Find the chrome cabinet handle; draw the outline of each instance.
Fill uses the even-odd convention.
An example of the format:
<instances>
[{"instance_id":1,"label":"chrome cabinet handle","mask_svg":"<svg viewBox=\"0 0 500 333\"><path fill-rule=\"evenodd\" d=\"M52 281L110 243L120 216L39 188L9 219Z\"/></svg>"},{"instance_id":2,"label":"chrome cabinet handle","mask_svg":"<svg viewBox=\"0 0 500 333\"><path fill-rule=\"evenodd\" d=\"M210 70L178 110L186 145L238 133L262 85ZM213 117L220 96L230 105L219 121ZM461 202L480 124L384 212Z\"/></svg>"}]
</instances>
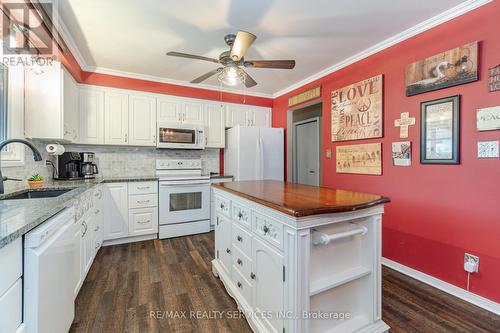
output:
<instances>
[{"instance_id":1,"label":"chrome cabinet handle","mask_svg":"<svg viewBox=\"0 0 500 333\"><path fill-rule=\"evenodd\" d=\"M238 258L237 263L240 265L242 265L242 260Z\"/></svg>"},{"instance_id":2,"label":"chrome cabinet handle","mask_svg":"<svg viewBox=\"0 0 500 333\"><path fill-rule=\"evenodd\" d=\"M85 222L87 221L83 221L82 224L82 225L84 228L84 230L82 234L82 238L86 235L88 227L87 223Z\"/></svg>"},{"instance_id":3,"label":"chrome cabinet handle","mask_svg":"<svg viewBox=\"0 0 500 333\"><path fill-rule=\"evenodd\" d=\"M96 232L99 231L100 227L98 226L97 225L94 231Z\"/></svg>"},{"instance_id":4,"label":"chrome cabinet handle","mask_svg":"<svg viewBox=\"0 0 500 333\"><path fill-rule=\"evenodd\" d=\"M95 246L96 251L98 248L99 250L100 244L98 241Z\"/></svg>"},{"instance_id":5,"label":"chrome cabinet handle","mask_svg":"<svg viewBox=\"0 0 500 333\"><path fill-rule=\"evenodd\" d=\"M95 215L99 214L100 212L100 210L98 209L95 210Z\"/></svg>"},{"instance_id":6,"label":"chrome cabinet handle","mask_svg":"<svg viewBox=\"0 0 500 333\"><path fill-rule=\"evenodd\" d=\"M221 210L222 208L223 210L225 206L222 202L220 205Z\"/></svg>"},{"instance_id":7,"label":"chrome cabinet handle","mask_svg":"<svg viewBox=\"0 0 500 333\"><path fill-rule=\"evenodd\" d=\"M230 254L231 252L231 251L228 247L226 250L226 253Z\"/></svg>"},{"instance_id":8,"label":"chrome cabinet handle","mask_svg":"<svg viewBox=\"0 0 500 333\"><path fill-rule=\"evenodd\" d=\"M242 288L242 283L238 281L237 285L241 290Z\"/></svg>"},{"instance_id":9,"label":"chrome cabinet handle","mask_svg":"<svg viewBox=\"0 0 500 333\"><path fill-rule=\"evenodd\" d=\"M150 202L149 198L148 200L138 200L137 203L141 203L141 204L145 203L149 203Z\"/></svg>"},{"instance_id":10,"label":"chrome cabinet handle","mask_svg":"<svg viewBox=\"0 0 500 333\"><path fill-rule=\"evenodd\" d=\"M142 224L149 224L150 222L150 220L145 220L147 221L137 221L137 223Z\"/></svg>"},{"instance_id":11,"label":"chrome cabinet handle","mask_svg":"<svg viewBox=\"0 0 500 333\"><path fill-rule=\"evenodd\" d=\"M238 213L238 219L240 219L240 221L243 217L243 215L241 211Z\"/></svg>"},{"instance_id":12,"label":"chrome cabinet handle","mask_svg":"<svg viewBox=\"0 0 500 333\"><path fill-rule=\"evenodd\" d=\"M128 140L128 135L129 134L125 133L125 142L129 141Z\"/></svg>"},{"instance_id":13,"label":"chrome cabinet handle","mask_svg":"<svg viewBox=\"0 0 500 333\"><path fill-rule=\"evenodd\" d=\"M264 225L263 228L264 234L267 234L269 231L269 227L266 225Z\"/></svg>"},{"instance_id":14,"label":"chrome cabinet handle","mask_svg":"<svg viewBox=\"0 0 500 333\"><path fill-rule=\"evenodd\" d=\"M243 242L243 241L242 237L238 235L237 238L237 239L239 242Z\"/></svg>"},{"instance_id":15,"label":"chrome cabinet handle","mask_svg":"<svg viewBox=\"0 0 500 333\"><path fill-rule=\"evenodd\" d=\"M140 187L137 187L138 190L146 190L150 188L150 186L144 186Z\"/></svg>"},{"instance_id":16,"label":"chrome cabinet handle","mask_svg":"<svg viewBox=\"0 0 500 333\"><path fill-rule=\"evenodd\" d=\"M251 272L250 276L252 280L255 280L256 277L254 273L252 272Z\"/></svg>"}]
</instances>

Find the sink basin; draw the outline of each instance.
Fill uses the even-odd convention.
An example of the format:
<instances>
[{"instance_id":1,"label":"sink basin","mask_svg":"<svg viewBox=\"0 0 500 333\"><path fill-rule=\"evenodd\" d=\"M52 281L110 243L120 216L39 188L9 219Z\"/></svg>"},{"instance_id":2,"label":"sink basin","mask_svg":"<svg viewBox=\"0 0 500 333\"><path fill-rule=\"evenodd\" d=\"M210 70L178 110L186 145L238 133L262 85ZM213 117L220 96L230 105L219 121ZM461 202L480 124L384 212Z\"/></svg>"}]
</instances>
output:
<instances>
[{"instance_id":1,"label":"sink basin","mask_svg":"<svg viewBox=\"0 0 500 333\"><path fill-rule=\"evenodd\" d=\"M26 199L47 198L57 197L73 189L74 188L69 188L67 189L59 189L55 190L51 189L35 190L27 190L25 191L12 196L8 196L2 200Z\"/></svg>"}]
</instances>

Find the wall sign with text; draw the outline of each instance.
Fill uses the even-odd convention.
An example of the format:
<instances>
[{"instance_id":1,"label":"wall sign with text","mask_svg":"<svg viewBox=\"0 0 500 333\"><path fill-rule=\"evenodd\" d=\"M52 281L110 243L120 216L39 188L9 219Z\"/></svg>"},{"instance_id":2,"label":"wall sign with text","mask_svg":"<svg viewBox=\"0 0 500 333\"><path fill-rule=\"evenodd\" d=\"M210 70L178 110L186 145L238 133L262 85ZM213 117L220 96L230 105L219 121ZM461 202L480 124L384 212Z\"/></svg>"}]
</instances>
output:
<instances>
[{"instance_id":1,"label":"wall sign with text","mask_svg":"<svg viewBox=\"0 0 500 333\"><path fill-rule=\"evenodd\" d=\"M383 135L383 76L379 75L363 81L353 84L332 92L331 106L332 138L332 142L351 140L355 140L373 138L381 138Z\"/></svg>"}]
</instances>

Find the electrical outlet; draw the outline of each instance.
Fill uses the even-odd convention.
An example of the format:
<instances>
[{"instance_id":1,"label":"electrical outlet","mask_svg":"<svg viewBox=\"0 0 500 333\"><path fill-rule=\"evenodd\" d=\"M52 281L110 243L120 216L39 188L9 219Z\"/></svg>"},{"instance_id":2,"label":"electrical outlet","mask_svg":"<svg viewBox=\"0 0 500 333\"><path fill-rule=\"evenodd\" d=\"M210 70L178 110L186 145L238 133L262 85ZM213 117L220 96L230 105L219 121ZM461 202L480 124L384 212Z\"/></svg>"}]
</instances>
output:
<instances>
[{"instance_id":1,"label":"electrical outlet","mask_svg":"<svg viewBox=\"0 0 500 333\"><path fill-rule=\"evenodd\" d=\"M476 272L477 274L479 267L479 257L466 253L465 252L464 259L464 268L467 263L473 264L474 268L473 272Z\"/></svg>"}]
</instances>

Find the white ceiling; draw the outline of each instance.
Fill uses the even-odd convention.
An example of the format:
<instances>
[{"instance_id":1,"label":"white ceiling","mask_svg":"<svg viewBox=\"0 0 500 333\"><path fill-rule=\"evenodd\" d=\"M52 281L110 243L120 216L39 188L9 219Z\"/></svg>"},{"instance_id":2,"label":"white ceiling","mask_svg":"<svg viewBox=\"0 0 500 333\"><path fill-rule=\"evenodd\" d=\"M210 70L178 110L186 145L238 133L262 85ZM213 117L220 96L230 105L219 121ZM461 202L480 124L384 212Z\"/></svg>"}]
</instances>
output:
<instances>
[{"instance_id":1,"label":"white ceiling","mask_svg":"<svg viewBox=\"0 0 500 333\"><path fill-rule=\"evenodd\" d=\"M259 37L246 55L245 59L296 59L295 70L263 69L248 69L249 74L258 82L257 86L246 90L248 94L275 95L288 87L349 58L379 43L442 13L458 5L462 6L475 1L453 0L242 0L178 0L59 0L59 13L71 38L79 51L72 50L88 70L127 76L145 76L158 80L173 80L185 83L218 66L209 62L169 57L164 54L169 51L191 53L215 58L227 48L223 39L224 35L246 29ZM203 87L220 88L215 77L206 81Z\"/></svg>"}]
</instances>

